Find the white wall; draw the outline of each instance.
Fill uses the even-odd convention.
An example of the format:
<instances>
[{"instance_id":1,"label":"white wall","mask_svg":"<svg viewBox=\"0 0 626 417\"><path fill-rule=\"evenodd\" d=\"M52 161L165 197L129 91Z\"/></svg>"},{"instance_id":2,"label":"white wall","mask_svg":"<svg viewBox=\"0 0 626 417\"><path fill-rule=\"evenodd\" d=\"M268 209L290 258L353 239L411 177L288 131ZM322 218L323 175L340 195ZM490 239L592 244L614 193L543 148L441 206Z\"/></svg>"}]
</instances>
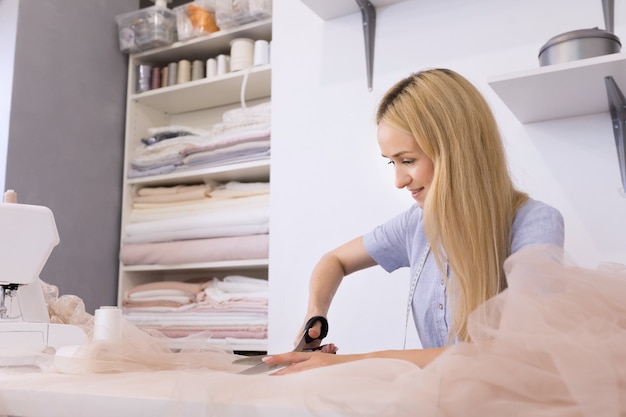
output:
<instances>
[{"instance_id":1,"label":"white wall","mask_svg":"<svg viewBox=\"0 0 626 417\"><path fill-rule=\"evenodd\" d=\"M0 0L0 62L3 62L0 66L0 172L0 190L4 190L6 169L6 162L10 120L10 114L12 94L13 75L15 54L15 42L17 30L17 20L18 16L19 0Z\"/></svg>"},{"instance_id":2,"label":"white wall","mask_svg":"<svg viewBox=\"0 0 626 417\"><path fill-rule=\"evenodd\" d=\"M373 118L378 100L394 82L414 71L430 67L449 67L466 76L482 91L494 109L506 142L512 171L518 187L561 210L566 220L566 251L581 264L592 266L601 261L626 262L626 198L620 195L620 175L608 113L526 125L520 123L486 83L490 76L536 68L538 49L552 36L571 30L604 25L601 2L589 0L529 0L522 2L495 0L452 0L438 1L410 0L378 9L375 51L374 92L367 92L362 26L360 13L324 22L298 0L274 0L273 73L272 217L270 281L270 352L290 350L306 309L309 273L319 257L326 251L366 231L408 207L413 202L406 191L393 188L393 174L377 150ZM409 272L400 270L390 275L377 267L346 278L331 307L329 340L337 344L343 353L402 347ZM626 11L621 3L616 5L615 33L626 38ZM411 345L418 343L410 323Z\"/></svg>"}]
</instances>

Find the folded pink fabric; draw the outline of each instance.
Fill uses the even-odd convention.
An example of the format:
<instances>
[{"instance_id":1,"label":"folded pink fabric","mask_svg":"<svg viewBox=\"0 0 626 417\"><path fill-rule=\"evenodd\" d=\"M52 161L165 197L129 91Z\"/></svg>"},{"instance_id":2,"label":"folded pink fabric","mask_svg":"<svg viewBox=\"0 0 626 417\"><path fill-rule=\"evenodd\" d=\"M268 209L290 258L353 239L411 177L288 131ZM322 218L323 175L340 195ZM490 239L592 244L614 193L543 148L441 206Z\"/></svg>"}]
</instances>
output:
<instances>
[{"instance_id":1,"label":"folded pink fabric","mask_svg":"<svg viewBox=\"0 0 626 417\"><path fill-rule=\"evenodd\" d=\"M249 259L266 259L269 255L269 234L260 234L258 235L250 235L164 242L150 243L124 244L120 251L120 259L124 265L150 265L155 264L168 265Z\"/></svg>"}]
</instances>

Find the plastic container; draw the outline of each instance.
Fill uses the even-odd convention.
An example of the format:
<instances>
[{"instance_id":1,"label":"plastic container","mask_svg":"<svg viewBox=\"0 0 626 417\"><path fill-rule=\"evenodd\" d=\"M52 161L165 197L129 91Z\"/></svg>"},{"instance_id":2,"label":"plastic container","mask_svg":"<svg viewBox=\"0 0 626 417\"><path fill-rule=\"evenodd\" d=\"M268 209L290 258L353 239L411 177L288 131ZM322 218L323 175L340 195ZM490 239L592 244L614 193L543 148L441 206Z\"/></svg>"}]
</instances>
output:
<instances>
[{"instance_id":1,"label":"plastic container","mask_svg":"<svg viewBox=\"0 0 626 417\"><path fill-rule=\"evenodd\" d=\"M159 6L153 6L117 16L115 19L118 25L120 49L122 52L131 53L147 50L172 44L176 39L176 15L172 10Z\"/></svg>"},{"instance_id":2,"label":"plastic container","mask_svg":"<svg viewBox=\"0 0 626 417\"><path fill-rule=\"evenodd\" d=\"M216 32L219 28L216 23L214 12L214 1L209 2L205 0L198 0L176 7L173 10L176 16L176 21L178 40L184 40Z\"/></svg>"},{"instance_id":3,"label":"plastic container","mask_svg":"<svg viewBox=\"0 0 626 417\"><path fill-rule=\"evenodd\" d=\"M231 28L259 20L263 20L272 16L272 0L215 0L215 15L218 26L223 29Z\"/></svg>"}]
</instances>

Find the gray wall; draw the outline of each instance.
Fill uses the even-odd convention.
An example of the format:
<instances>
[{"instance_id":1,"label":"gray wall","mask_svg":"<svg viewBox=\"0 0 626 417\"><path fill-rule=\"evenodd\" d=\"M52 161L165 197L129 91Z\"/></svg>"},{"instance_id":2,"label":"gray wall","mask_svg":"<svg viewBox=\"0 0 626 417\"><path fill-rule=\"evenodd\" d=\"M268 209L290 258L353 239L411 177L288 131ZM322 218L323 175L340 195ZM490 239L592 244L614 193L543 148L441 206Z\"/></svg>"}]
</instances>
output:
<instances>
[{"instance_id":1,"label":"gray wall","mask_svg":"<svg viewBox=\"0 0 626 417\"><path fill-rule=\"evenodd\" d=\"M17 190L19 202L49 206L54 213L61 242L53 251L41 274L43 280L58 286L61 294L74 294L83 299L89 312L102 305L116 304L123 153L127 57L119 52L115 16L138 8L138 0L20 0L17 29L5 188Z\"/></svg>"}]
</instances>

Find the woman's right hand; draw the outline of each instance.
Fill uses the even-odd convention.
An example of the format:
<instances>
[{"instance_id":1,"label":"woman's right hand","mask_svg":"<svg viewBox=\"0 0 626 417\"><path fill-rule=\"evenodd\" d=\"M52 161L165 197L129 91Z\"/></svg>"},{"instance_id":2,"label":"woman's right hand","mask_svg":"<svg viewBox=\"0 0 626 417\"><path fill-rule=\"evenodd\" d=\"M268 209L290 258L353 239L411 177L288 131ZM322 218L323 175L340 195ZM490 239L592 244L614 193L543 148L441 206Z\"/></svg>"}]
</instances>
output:
<instances>
[{"instance_id":1,"label":"woman's right hand","mask_svg":"<svg viewBox=\"0 0 626 417\"><path fill-rule=\"evenodd\" d=\"M319 350L323 337L319 338L322 333L323 324L321 320L317 320L307 329L308 338L312 341L304 345L303 350ZM314 317L326 317L316 314L314 314L307 317L303 325L301 326L299 335L294 341L294 346L298 346L301 342L303 338L306 326L308 325L310 320ZM335 348L335 351L326 353L333 353L337 350Z\"/></svg>"}]
</instances>

